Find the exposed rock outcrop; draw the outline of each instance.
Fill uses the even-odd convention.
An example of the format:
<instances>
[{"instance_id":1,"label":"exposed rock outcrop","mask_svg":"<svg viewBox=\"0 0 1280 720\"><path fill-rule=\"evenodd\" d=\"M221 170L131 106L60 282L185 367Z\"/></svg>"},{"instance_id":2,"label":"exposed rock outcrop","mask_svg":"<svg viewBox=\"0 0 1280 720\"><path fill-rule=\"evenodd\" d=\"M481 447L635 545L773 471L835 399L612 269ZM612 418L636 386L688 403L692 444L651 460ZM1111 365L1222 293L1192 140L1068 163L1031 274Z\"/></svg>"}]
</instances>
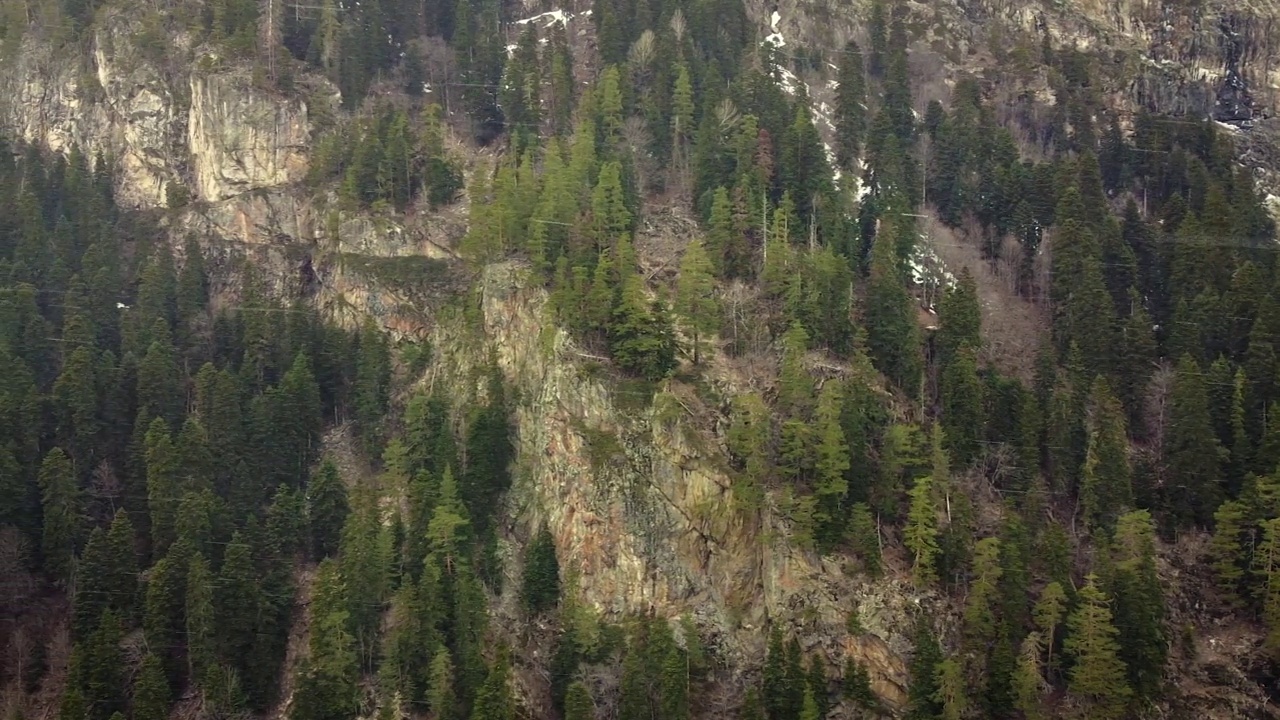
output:
<instances>
[{"instance_id":1,"label":"exposed rock outcrop","mask_svg":"<svg viewBox=\"0 0 1280 720\"><path fill-rule=\"evenodd\" d=\"M869 667L874 689L891 708L904 706L907 680L904 658L910 646L906 636L921 598L910 588L892 580L870 583L845 574L836 562L818 561L788 539L789 523L767 504L759 514L734 511L731 473L715 436L699 418L698 399L678 396L678 389L660 391L652 403L607 390L604 383L582 372L582 355L563 332L544 321L545 292L527 285L518 266L490 267L481 281L482 331L490 346L477 346L474 328L461 321L442 324L431 338L439 353L432 379L467 403L478 385L458 385L456 378L477 378L491 346L517 398L518 468L509 503L510 516L523 528L549 527L566 568L576 576L582 599L608 618L653 611L667 618L690 612L730 666L747 667L763 656L766 626L777 621L792 625L811 651L822 652L830 663L841 663L848 653ZM866 634L850 637L845 626L851 610L857 612Z\"/></svg>"}]
</instances>

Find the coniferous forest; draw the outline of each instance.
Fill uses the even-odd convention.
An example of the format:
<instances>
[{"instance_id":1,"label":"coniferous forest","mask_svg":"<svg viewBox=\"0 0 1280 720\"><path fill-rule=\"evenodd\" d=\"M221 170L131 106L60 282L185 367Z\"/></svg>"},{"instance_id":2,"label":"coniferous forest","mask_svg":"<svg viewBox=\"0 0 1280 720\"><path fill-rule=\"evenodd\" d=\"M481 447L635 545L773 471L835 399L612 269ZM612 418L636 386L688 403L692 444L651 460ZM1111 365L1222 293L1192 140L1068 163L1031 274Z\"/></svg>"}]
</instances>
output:
<instances>
[{"instance_id":1,"label":"coniferous forest","mask_svg":"<svg viewBox=\"0 0 1280 720\"><path fill-rule=\"evenodd\" d=\"M795 544L873 580L900 575L954 613L948 627L923 611L912 629L907 706L886 707L860 662L829 667L780 624L758 629L764 656L730 668L691 616L598 618L579 603L549 527L522 539L518 587L508 587L499 548L516 459L516 397L494 355L483 371L483 404L465 407L416 383L423 364L372 320L342 327L301 297L282 297L249 261L217 275L208 268L215 237L172 237L156 213L116 207L112 159L8 140L0 150L0 353L0 609L13 625L3 679L45 717L73 720L282 717L292 720L560 718L806 720L828 717L985 718L1144 717L1173 693L1176 659L1196 653L1195 628L1175 623L1167 555L1189 553L1179 567L1204 579L1215 617L1257 628L1270 682L1280 675L1280 309L1275 227L1228 134L1211 121L1111 111L1089 71L1098 58L1048 40L1029 50L1053 81L1053 113L1007 120L980 79L967 76L918 113L909 55L913 31L897 3L872 2L865 42L807 59L759 38L740 0L594 0L590 58L558 22L517 24L523 9L499 0L334 2L299 12L252 0L182 1L146 12L251 66L261 87L288 94L299 76L324 75L341 93L342 107L315 138L306 185L351 212L401 216L469 204L460 264L518 263L547 294L549 318L631 392L696 380L717 364L768 357L762 382L723 401L719 437L734 502L712 510L752 524L767 510L785 518ZM1004 301L1038 311L1039 356L1016 365L992 356L980 266L924 277L921 254L934 231L962 237L1011 279ZM64 0L20 30L73 46L92 29L99 2ZM643 257L637 238L646 221L674 205L698 223L671 258ZM838 85L827 138L798 72L829 60ZM546 674L525 673L509 638L532 626L545 636ZM383 482L353 482L331 437L344 434ZM746 679L733 707L716 706L708 689L727 675ZM521 628L500 626L490 608L501 597L517 597ZM481 147L493 161L469 172L466 153ZM190 200L171 187L170 213ZM525 702L531 686L548 704Z\"/></svg>"}]
</instances>

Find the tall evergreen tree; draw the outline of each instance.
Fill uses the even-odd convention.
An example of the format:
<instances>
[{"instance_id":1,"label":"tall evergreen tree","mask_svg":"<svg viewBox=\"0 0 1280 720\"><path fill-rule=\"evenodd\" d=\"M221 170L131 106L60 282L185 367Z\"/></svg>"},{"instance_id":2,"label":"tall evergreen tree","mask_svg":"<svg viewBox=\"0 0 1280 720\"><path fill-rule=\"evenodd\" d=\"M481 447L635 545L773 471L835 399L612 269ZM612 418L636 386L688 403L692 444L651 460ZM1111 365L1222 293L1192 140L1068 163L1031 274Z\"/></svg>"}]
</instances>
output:
<instances>
[{"instance_id":1,"label":"tall evergreen tree","mask_svg":"<svg viewBox=\"0 0 1280 720\"><path fill-rule=\"evenodd\" d=\"M1131 692L1126 680L1126 666L1119 656L1119 647L1116 639L1117 633L1108 604L1110 600L1099 587L1097 577L1090 574L1079 594L1079 606L1068 619L1069 633L1065 641L1066 649L1074 659L1068 688L1090 706L1090 717L1105 718L1123 718Z\"/></svg>"},{"instance_id":2,"label":"tall evergreen tree","mask_svg":"<svg viewBox=\"0 0 1280 720\"><path fill-rule=\"evenodd\" d=\"M719 323L719 310L709 260L701 242L695 239L689 243L682 258L676 293L675 310L684 320L691 338L695 365L700 363L707 336L714 332Z\"/></svg>"},{"instance_id":3,"label":"tall evergreen tree","mask_svg":"<svg viewBox=\"0 0 1280 720\"><path fill-rule=\"evenodd\" d=\"M319 560L337 553L342 530L350 510L346 487L339 476L337 466L330 460L326 458L308 487L308 518L311 531L311 545L313 556Z\"/></svg>"},{"instance_id":4,"label":"tall evergreen tree","mask_svg":"<svg viewBox=\"0 0 1280 720\"><path fill-rule=\"evenodd\" d=\"M77 480L70 461L60 448L54 448L45 457L40 467L38 481L41 492L42 529L41 540L41 552L45 571L54 581L66 583L71 579L74 558L82 527L81 507Z\"/></svg>"},{"instance_id":5,"label":"tall evergreen tree","mask_svg":"<svg viewBox=\"0 0 1280 720\"><path fill-rule=\"evenodd\" d=\"M863 52L856 41L851 41L845 46L838 65L836 111L837 122L836 133L837 157L840 167L846 171L853 171L853 161L861 155L861 144L866 130L867 102Z\"/></svg>"},{"instance_id":6,"label":"tall evergreen tree","mask_svg":"<svg viewBox=\"0 0 1280 720\"><path fill-rule=\"evenodd\" d=\"M547 528L543 527L536 536L527 554L523 579L522 599L527 610L532 614L537 614L554 607L559 600L560 590L560 575L554 539Z\"/></svg>"},{"instance_id":7,"label":"tall evergreen tree","mask_svg":"<svg viewBox=\"0 0 1280 720\"><path fill-rule=\"evenodd\" d=\"M1209 525L1221 497L1219 466L1219 446L1213 431L1206 392L1200 369L1190 355L1183 355L1179 362L1170 404L1170 417L1163 450L1170 478L1169 486L1177 492L1169 501L1168 511L1181 524Z\"/></svg>"}]
</instances>

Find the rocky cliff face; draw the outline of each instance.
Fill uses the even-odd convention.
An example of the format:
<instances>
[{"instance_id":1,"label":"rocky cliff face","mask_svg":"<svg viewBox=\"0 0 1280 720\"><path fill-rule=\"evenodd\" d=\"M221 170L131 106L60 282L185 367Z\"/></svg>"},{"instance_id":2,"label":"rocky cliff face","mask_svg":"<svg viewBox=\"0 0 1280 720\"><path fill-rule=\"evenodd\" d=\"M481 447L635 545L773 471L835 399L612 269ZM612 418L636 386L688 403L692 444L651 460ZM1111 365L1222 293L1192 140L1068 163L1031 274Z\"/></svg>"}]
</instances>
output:
<instances>
[{"instance_id":1,"label":"rocky cliff face","mask_svg":"<svg viewBox=\"0 0 1280 720\"><path fill-rule=\"evenodd\" d=\"M461 320L443 323L432 336L432 345L441 352L427 381L455 392L464 406L479 385L479 368L492 347L517 399L518 467L508 503L514 535L525 536L545 524L554 534L565 568L576 577L581 599L609 619L652 611L669 618L689 612L730 666L746 668L763 656L766 625L779 622L793 626L810 651L822 652L830 664L841 664L847 654L868 665L875 691L892 707L901 708L906 700L907 673L903 659L910 645L905 634L922 599L908 586L893 580L871 583L845 574L837 561L819 559L796 548L788 538L788 523L771 508L750 516L733 510L730 473L714 430L719 415L690 388L674 382L661 389L651 404L630 399L626 389L612 391L583 369L583 355L563 332L546 323L544 291L526 284L523 271L512 264L489 268L480 281L480 328ZM849 635L846 618L855 611L867 633ZM477 378L475 387L457 383L456 379ZM475 343L478 331L487 342Z\"/></svg>"}]
</instances>

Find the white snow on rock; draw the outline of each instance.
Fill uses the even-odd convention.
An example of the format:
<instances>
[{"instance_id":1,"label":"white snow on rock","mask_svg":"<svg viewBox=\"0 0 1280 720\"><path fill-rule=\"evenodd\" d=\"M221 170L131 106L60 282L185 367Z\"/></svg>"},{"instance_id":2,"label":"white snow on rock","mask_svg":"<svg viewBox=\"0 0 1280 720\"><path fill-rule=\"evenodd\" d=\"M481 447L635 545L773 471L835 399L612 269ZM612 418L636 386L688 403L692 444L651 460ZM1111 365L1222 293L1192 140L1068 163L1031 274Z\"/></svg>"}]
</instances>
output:
<instances>
[{"instance_id":1,"label":"white snow on rock","mask_svg":"<svg viewBox=\"0 0 1280 720\"><path fill-rule=\"evenodd\" d=\"M771 16L770 22L772 33L764 39L764 43L770 44L776 48L780 48L786 45L785 39L779 31L778 26L781 19L780 13L775 10Z\"/></svg>"},{"instance_id":2,"label":"white snow on rock","mask_svg":"<svg viewBox=\"0 0 1280 720\"><path fill-rule=\"evenodd\" d=\"M560 9L549 11L525 19L514 21L518 25L523 25L546 19L545 27L550 27L555 24L567 25L568 21L574 16Z\"/></svg>"},{"instance_id":3,"label":"white snow on rock","mask_svg":"<svg viewBox=\"0 0 1280 720\"><path fill-rule=\"evenodd\" d=\"M1280 224L1280 196L1268 193L1263 201L1263 204L1267 209L1275 220Z\"/></svg>"}]
</instances>

